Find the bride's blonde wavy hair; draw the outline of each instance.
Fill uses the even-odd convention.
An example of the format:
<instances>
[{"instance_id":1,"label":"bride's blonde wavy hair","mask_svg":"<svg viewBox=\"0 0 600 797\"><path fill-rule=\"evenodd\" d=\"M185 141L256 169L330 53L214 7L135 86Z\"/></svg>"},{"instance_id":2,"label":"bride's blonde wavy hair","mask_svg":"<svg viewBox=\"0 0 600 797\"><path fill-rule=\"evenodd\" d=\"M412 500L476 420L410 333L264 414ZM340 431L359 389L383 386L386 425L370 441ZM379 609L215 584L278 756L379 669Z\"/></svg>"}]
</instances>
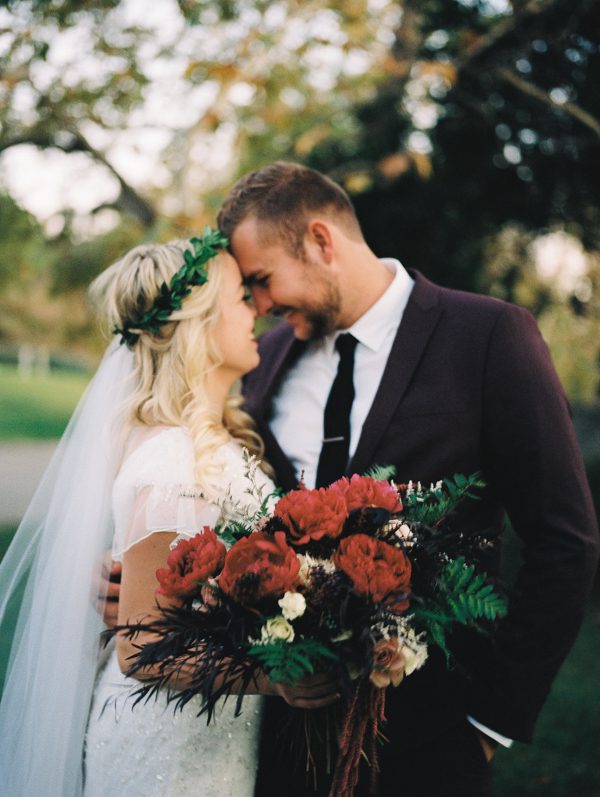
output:
<instances>
[{"instance_id":1,"label":"bride's blonde wavy hair","mask_svg":"<svg viewBox=\"0 0 600 797\"><path fill-rule=\"evenodd\" d=\"M223 362L214 338L214 328L221 315L219 298L222 290L224 253L220 252L207 263L208 282L201 286L195 286L183 301L181 309L173 312L157 334L142 330L132 350L135 358L134 391L125 409L130 428L137 423L147 426L183 426L190 431L195 453L195 480L208 489L208 479L218 471L216 450L233 436L252 453L262 458L264 446L254 427L251 417L241 409L242 399L240 395L228 395L222 417L210 408L207 392L207 384L211 373ZM184 250L192 250L191 244L185 240L159 244L144 244L136 247L102 273L90 286L90 295L111 332L115 326L122 328L127 320L139 318L154 304L163 282L169 283L172 277L182 267Z\"/></svg>"}]
</instances>

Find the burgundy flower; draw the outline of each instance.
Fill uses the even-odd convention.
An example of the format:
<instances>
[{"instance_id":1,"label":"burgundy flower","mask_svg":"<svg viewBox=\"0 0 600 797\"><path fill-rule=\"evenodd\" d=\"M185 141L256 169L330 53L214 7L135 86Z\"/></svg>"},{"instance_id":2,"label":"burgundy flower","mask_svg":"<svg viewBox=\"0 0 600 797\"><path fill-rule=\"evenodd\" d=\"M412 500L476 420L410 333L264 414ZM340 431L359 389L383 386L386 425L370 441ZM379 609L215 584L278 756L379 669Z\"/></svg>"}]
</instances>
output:
<instances>
[{"instance_id":1,"label":"burgundy flower","mask_svg":"<svg viewBox=\"0 0 600 797\"><path fill-rule=\"evenodd\" d=\"M224 566L218 582L221 590L239 603L252 606L264 598L281 598L286 591L293 589L297 581L300 563L293 549L287 545L284 531L280 531L271 536L263 532L255 532L235 543L227 553Z\"/></svg>"},{"instance_id":2,"label":"burgundy flower","mask_svg":"<svg viewBox=\"0 0 600 797\"><path fill-rule=\"evenodd\" d=\"M319 540L325 537L336 539L340 534L348 514L345 501L342 495L320 487L320 489L292 491L279 500L273 513L283 521L289 530L288 538L292 545L303 545L312 540Z\"/></svg>"},{"instance_id":3,"label":"burgundy flower","mask_svg":"<svg viewBox=\"0 0 600 797\"><path fill-rule=\"evenodd\" d=\"M348 512L358 508L371 507L383 508L393 513L401 511L403 507L400 497L396 489L388 482L374 479L370 477L355 474L350 477L342 477L330 486L329 491L343 496L346 502Z\"/></svg>"},{"instance_id":4,"label":"burgundy flower","mask_svg":"<svg viewBox=\"0 0 600 797\"><path fill-rule=\"evenodd\" d=\"M167 560L167 567L158 569L155 574L161 586L155 591L168 597L181 598L193 597L200 594L201 584L217 574L223 566L226 551L226 547L218 538L213 529L205 525L202 532L189 539L182 539L170 553Z\"/></svg>"},{"instance_id":5,"label":"burgundy flower","mask_svg":"<svg viewBox=\"0 0 600 797\"><path fill-rule=\"evenodd\" d=\"M395 599L398 594L407 594L410 588L411 563L402 551L385 542L364 534L355 534L342 540L334 556L335 565L349 576L358 594L368 598L375 603L385 601L393 612L400 613L408 608L409 602L407 598Z\"/></svg>"}]
</instances>

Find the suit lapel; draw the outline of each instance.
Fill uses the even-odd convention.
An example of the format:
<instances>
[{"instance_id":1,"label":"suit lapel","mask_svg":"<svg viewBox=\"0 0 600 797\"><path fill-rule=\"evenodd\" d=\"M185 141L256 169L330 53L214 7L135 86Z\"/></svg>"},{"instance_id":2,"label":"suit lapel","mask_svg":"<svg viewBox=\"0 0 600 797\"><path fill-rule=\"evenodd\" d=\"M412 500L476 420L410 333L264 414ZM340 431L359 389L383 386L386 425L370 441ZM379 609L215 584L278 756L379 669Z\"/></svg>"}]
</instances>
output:
<instances>
[{"instance_id":1,"label":"suit lapel","mask_svg":"<svg viewBox=\"0 0 600 797\"><path fill-rule=\"evenodd\" d=\"M384 465L389 463L372 463L372 456L409 384L442 312L439 302L439 288L428 281L416 271L410 275L416 280L396 336L376 395L363 427L356 451L347 469L347 473L362 473L374 464Z\"/></svg>"}]
</instances>

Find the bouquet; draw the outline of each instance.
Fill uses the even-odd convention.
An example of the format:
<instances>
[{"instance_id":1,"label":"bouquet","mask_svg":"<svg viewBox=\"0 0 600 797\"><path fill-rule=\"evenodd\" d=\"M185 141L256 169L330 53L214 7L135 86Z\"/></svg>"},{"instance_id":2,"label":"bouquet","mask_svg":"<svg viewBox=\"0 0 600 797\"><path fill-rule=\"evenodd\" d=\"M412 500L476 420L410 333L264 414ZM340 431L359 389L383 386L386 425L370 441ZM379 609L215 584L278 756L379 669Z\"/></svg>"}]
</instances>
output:
<instances>
[{"instance_id":1,"label":"bouquet","mask_svg":"<svg viewBox=\"0 0 600 797\"><path fill-rule=\"evenodd\" d=\"M235 693L239 712L245 694L260 674L266 673L272 682L295 683L307 675L326 670L336 673L345 695L344 710L337 732L338 750L331 795L352 795L357 782L359 759L364 755L376 771L376 744L384 719L386 687L396 687L425 663L430 645L439 646L449 658L446 636L454 625L470 625L484 631L486 623L504 615L505 601L467 556L488 543L482 538L465 537L447 522L456 506L465 499L475 499L483 483L479 475L457 475L424 488L420 483L394 484L392 469L376 468L364 476L343 477L326 488L306 489L302 485L285 495L262 495L253 477L259 462L247 455L248 474L259 508L252 516L237 519L226 511L220 525L176 543L168 558L167 567L157 570L158 594L177 599L176 606L162 609L160 618L112 629L133 639L141 630L152 632L154 641L139 647L127 674L145 679L135 692L141 700L166 687L168 698L180 708L196 695L201 695L201 710L210 722L218 699ZM184 687L174 691L170 686L179 673L185 673ZM157 674L148 679L148 666Z\"/></svg>"}]
</instances>

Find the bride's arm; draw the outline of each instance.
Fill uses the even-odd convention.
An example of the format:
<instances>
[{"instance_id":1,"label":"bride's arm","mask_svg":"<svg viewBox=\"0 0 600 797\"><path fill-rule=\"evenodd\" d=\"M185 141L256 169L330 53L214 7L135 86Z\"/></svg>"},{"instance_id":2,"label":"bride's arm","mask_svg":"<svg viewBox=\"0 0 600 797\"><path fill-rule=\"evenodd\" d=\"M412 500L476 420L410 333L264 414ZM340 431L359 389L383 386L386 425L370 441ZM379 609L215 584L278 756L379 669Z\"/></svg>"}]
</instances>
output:
<instances>
[{"instance_id":1,"label":"bride's arm","mask_svg":"<svg viewBox=\"0 0 600 797\"><path fill-rule=\"evenodd\" d=\"M169 546L176 536L175 532L156 532L141 540L124 552L123 558L118 608L118 625L147 622L160 616L160 609L175 605L176 601L156 594L157 585L156 570L165 566L170 550ZM118 633L116 640L116 650L120 668L124 673L129 669L138 646L156 640L153 636L143 631L131 640ZM158 670L147 669L147 678L157 674Z\"/></svg>"},{"instance_id":2,"label":"bride's arm","mask_svg":"<svg viewBox=\"0 0 600 797\"><path fill-rule=\"evenodd\" d=\"M157 583L156 570L166 565L171 543L176 536L174 532L156 532L138 542L124 553L119 601L118 624L144 622L159 617L160 608L176 605L176 601L156 594ZM247 693L279 696L296 708L318 708L336 701L339 697L337 684L331 676L323 673L306 678L293 687L283 684L273 684L266 675L260 676L255 683L247 689ZM120 669L124 672L128 671L138 646L156 640L150 632L140 632L133 641L117 634L116 647ZM183 668L177 668L173 675L172 684L175 688L184 688L190 683ZM160 669L149 667L136 676L140 681L158 675Z\"/></svg>"}]
</instances>

